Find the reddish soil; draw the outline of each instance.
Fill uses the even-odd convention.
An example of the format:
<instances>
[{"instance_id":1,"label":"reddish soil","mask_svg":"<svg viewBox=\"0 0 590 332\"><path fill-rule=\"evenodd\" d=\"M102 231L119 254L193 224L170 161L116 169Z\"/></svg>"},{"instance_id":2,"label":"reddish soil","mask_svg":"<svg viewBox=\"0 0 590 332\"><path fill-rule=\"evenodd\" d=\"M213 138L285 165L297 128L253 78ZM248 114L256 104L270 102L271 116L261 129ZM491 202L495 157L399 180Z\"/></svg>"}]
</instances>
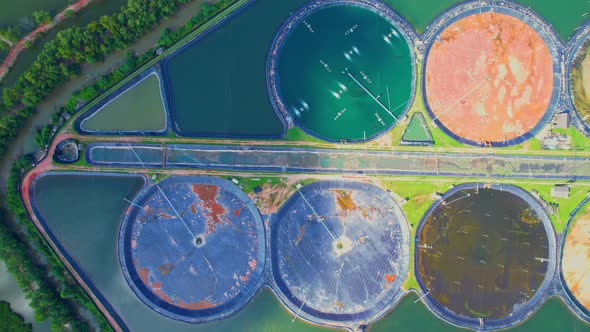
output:
<instances>
[{"instance_id":1,"label":"reddish soil","mask_svg":"<svg viewBox=\"0 0 590 332\"><path fill-rule=\"evenodd\" d=\"M34 30L13 45L8 55L0 67L0 81L6 75L10 67L12 67L18 56L25 48L25 43L29 41L32 42L39 36L52 28L57 24L65 19L65 13L69 10L76 12L88 5L93 0L80 0L75 3L67 7L54 17L53 21L47 24L40 25Z\"/></svg>"},{"instance_id":2,"label":"reddish soil","mask_svg":"<svg viewBox=\"0 0 590 332\"><path fill-rule=\"evenodd\" d=\"M466 17L456 22L444 30L429 52L426 68L425 87L428 102L433 113L444 126L454 133L464 138L481 143L506 141L520 136L533 129L542 118L548 107L551 98L553 86L553 62L548 47L538 33L525 23L515 17L496 13L484 13Z\"/></svg>"},{"instance_id":3,"label":"reddish soil","mask_svg":"<svg viewBox=\"0 0 590 332\"><path fill-rule=\"evenodd\" d=\"M394 274L387 274L386 273L385 278L389 285L390 284L394 281L395 281L396 277L396 275Z\"/></svg>"},{"instance_id":4,"label":"reddish soil","mask_svg":"<svg viewBox=\"0 0 590 332\"><path fill-rule=\"evenodd\" d=\"M225 208L218 203L216 199L219 192L219 187L212 185L204 185L196 184L192 186L192 191L202 200L204 208L209 209L207 224L207 233L213 232L217 226L222 223L222 219L225 215Z\"/></svg>"}]
</instances>

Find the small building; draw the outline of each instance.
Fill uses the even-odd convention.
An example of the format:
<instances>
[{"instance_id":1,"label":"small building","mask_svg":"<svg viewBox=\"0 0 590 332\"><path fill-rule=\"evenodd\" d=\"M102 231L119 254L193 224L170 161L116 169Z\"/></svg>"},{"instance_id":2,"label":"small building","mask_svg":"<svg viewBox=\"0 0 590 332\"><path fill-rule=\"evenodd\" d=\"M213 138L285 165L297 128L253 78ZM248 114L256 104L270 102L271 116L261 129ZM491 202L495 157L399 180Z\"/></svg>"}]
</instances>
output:
<instances>
[{"instance_id":1,"label":"small building","mask_svg":"<svg viewBox=\"0 0 590 332\"><path fill-rule=\"evenodd\" d=\"M554 118L553 123L553 128L558 129L566 129L569 127L570 123L570 116L569 112L562 112L557 114Z\"/></svg>"},{"instance_id":2,"label":"small building","mask_svg":"<svg viewBox=\"0 0 590 332\"><path fill-rule=\"evenodd\" d=\"M562 184L560 185L555 185L551 190L551 195L552 197L561 198L569 198L570 192L570 188L568 185Z\"/></svg>"}]
</instances>

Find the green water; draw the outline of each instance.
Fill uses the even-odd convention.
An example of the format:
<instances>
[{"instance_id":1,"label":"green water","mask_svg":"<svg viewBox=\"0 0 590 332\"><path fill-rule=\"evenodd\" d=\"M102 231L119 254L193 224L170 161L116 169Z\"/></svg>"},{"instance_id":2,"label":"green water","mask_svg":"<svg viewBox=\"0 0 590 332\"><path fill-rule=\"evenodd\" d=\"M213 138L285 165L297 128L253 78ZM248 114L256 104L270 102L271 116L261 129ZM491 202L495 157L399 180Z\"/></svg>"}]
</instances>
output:
<instances>
[{"instance_id":1,"label":"green water","mask_svg":"<svg viewBox=\"0 0 590 332\"><path fill-rule=\"evenodd\" d=\"M398 305L390 314L380 321L376 323L370 328L369 332L383 332L387 331L406 332L420 331L423 332L454 332L467 331L448 324L436 318L426 307L421 301L415 302L419 297L412 293L404 297ZM575 318L562 301L558 298L551 298L528 320L517 327L507 330L517 332L546 332L563 331L590 332L590 326Z\"/></svg>"},{"instance_id":2,"label":"green water","mask_svg":"<svg viewBox=\"0 0 590 332\"><path fill-rule=\"evenodd\" d=\"M34 24L34 20L32 18L32 12L42 10L48 11L51 15L55 15L59 11L68 5L68 0L22 0L18 1L8 0L0 2L0 26L9 25L21 24L25 22L29 24Z\"/></svg>"},{"instance_id":3,"label":"green water","mask_svg":"<svg viewBox=\"0 0 590 332\"><path fill-rule=\"evenodd\" d=\"M590 18L590 3L586 0L565 0L561 1L549 0L517 0L515 1L530 7L552 24L562 40L566 40L573 34L577 27ZM381 0L393 8L409 22L421 34L440 13L449 7L462 1L456 0L425 0L413 1Z\"/></svg>"},{"instance_id":4,"label":"green water","mask_svg":"<svg viewBox=\"0 0 590 332\"><path fill-rule=\"evenodd\" d=\"M289 14L307 2L307 0L280 1L274 0L257 0L244 11L201 40L177 55L168 63L168 72L171 83L171 99L174 105L175 121L182 135L201 134L222 135L226 134L241 135L257 135L276 136L281 134L283 127L274 111L267 94L265 71L267 54L275 33Z\"/></svg>"},{"instance_id":5,"label":"green water","mask_svg":"<svg viewBox=\"0 0 590 332\"><path fill-rule=\"evenodd\" d=\"M403 140L410 141L421 141L423 142L431 140L431 136L428 129L425 125L424 119L421 113L415 113L412 117L407 127L404 132L403 137L402 135Z\"/></svg>"},{"instance_id":6,"label":"green water","mask_svg":"<svg viewBox=\"0 0 590 332\"><path fill-rule=\"evenodd\" d=\"M110 131L114 132L121 131L157 131L165 129L166 123L165 111L162 99L160 87L160 81L156 73L148 75L145 79L116 98L105 106L91 117L82 122L81 129L89 131Z\"/></svg>"},{"instance_id":7,"label":"green water","mask_svg":"<svg viewBox=\"0 0 590 332\"><path fill-rule=\"evenodd\" d=\"M563 41L567 40L581 24L590 18L590 3L586 0L564 0L560 1L548 0L543 1L535 0L518 0L518 2L526 6L529 6L548 21L552 25Z\"/></svg>"},{"instance_id":8,"label":"green water","mask_svg":"<svg viewBox=\"0 0 590 332\"><path fill-rule=\"evenodd\" d=\"M20 75L26 71L34 62L47 42L55 38L59 31L72 26L83 26L99 18L104 15L109 15L119 11L120 7L128 1L126 0L93 0L90 4L70 18L63 21L57 26L50 30L44 35L36 40L34 44L29 48L21 52L14 66L10 69L5 77L0 82L0 88L14 84ZM20 3L15 1L11 1L11 3Z\"/></svg>"},{"instance_id":9,"label":"green water","mask_svg":"<svg viewBox=\"0 0 590 332\"><path fill-rule=\"evenodd\" d=\"M369 139L388 129L405 109L411 94L412 80L412 60L407 42L396 28L384 18L368 9L351 6L339 6L319 9L309 14L289 32L279 52L278 73L283 101L296 122L316 136L335 141L342 139L357 140Z\"/></svg>"},{"instance_id":10,"label":"green water","mask_svg":"<svg viewBox=\"0 0 590 332\"><path fill-rule=\"evenodd\" d=\"M410 1L388 0L381 0L395 10L402 16L415 28L418 33L422 33L426 28L438 15L449 7L462 1L454 0L428 0Z\"/></svg>"}]
</instances>

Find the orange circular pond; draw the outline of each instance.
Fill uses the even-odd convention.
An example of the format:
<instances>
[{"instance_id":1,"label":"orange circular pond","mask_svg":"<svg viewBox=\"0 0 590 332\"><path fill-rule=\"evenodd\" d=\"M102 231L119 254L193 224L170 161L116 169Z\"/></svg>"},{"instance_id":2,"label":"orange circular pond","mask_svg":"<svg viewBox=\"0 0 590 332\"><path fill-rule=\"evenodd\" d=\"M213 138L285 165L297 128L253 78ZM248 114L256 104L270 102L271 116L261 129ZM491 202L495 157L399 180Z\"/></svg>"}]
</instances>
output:
<instances>
[{"instance_id":1,"label":"orange circular pond","mask_svg":"<svg viewBox=\"0 0 590 332\"><path fill-rule=\"evenodd\" d=\"M464 139L480 144L488 142L505 142L521 136L532 130L542 119L550 103L553 89L553 60L547 44L535 30L519 19L505 14L488 12L468 16L453 23L442 31L430 48L427 58L425 76L425 96L433 116L451 133Z\"/></svg>"}]
</instances>

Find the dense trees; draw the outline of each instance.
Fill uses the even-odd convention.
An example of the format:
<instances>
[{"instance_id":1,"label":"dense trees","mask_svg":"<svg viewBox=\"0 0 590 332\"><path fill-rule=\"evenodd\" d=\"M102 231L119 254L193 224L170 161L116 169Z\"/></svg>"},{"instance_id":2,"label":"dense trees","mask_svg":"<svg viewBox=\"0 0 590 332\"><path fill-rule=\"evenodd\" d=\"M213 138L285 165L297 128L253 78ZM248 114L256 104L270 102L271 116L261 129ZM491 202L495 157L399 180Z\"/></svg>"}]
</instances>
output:
<instances>
[{"instance_id":1,"label":"dense trees","mask_svg":"<svg viewBox=\"0 0 590 332\"><path fill-rule=\"evenodd\" d=\"M74 27L61 31L54 40L48 42L35 62L18 80L16 84L3 90L0 105L0 155L4 154L8 142L16 136L16 132L33 112L34 106L56 88L77 75L81 64L101 60L115 50L123 49L147 31L160 19L173 13L179 5L191 0L129 0L119 13L109 16L105 16L83 28ZM88 330L88 326L79 319L72 302L85 307L95 318L103 332L112 329L89 297L75 281L38 231L23 205L18 187L22 177L31 167L33 161L31 157L24 157L13 164L7 184L7 205L27 231L23 234L46 259L50 270L46 271L43 266L36 264L35 252L8 227L5 216L0 210L0 258L6 262L8 269L29 298L39 320L50 318L54 330L64 330L66 323L70 331ZM40 145L47 145L54 131L65 113L74 113L80 104L91 100L136 69L153 56L153 49L138 58L129 52L126 62L118 69L100 78L96 83L79 91L52 117L52 123L38 133L36 139ZM221 0L215 5L203 4L203 9L175 35L176 40L236 0ZM17 31L11 29L0 30L0 35L16 42L19 38ZM56 290L55 281L59 285Z\"/></svg>"},{"instance_id":2,"label":"dense trees","mask_svg":"<svg viewBox=\"0 0 590 332\"><path fill-rule=\"evenodd\" d=\"M80 65L86 62L93 62L101 60L113 51L123 49L140 37L161 19L173 13L181 0L174 1L160 0L129 0L120 13L102 17L97 21L90 23L84 27L73 27L60 31L54 40L47 43L32 66L20 77L15 85L4 89L3 93L4 101L3 109L7 110L19 106L31 106L35 105L55 89L78 74Z\"/></svg>"},{"instance_id":3,"label":"dense trees","mask_svg":"<svg viewBox=\"0 0 590 332\"><path fill-rule=\"evenodd\" d=\"M12 310L9 303L4 301L0 301L0 331L19 332L28 332L32 331L32 325L24 322L24 318L19 315Z\"/></svg>"},{"instance_id":4,"label":"dense trees","mask_svg":"<svg viewBox=\"0 0 590 332\"><path fill-rule=\"evenodd\" d=\"M32 15L36 23L39 25L50 23L52 21L52 17L51 16L47 11L41 10L40 11L36 11L32 13Z\"/></svg>"},{"instance_id":5,"label":"dense trees","mask_svg":"<svg viewBox=\"0 0 590 332\"><path fill-rule=\"evenodd\" d=\"M9 41L15 43L24 35L24 32L18 27L3 27L5 28L0 29L0 37L4 38Z\"/></svg>"},{"instance_id":6,"label":"dense trees","mask_svg":"<svg viewBox=\"0 0 590 332\"><path fill-rule=\"evenodd\" d=\"M228 6L236 0L220 0L214 4L203 3L199 12L195 15L185 24L181 27L174 30L166 29L162 31L161 36L158 42L159 46L169 47L186 35L196 27L199 26Z\"/></svg>"}]
</instances>

